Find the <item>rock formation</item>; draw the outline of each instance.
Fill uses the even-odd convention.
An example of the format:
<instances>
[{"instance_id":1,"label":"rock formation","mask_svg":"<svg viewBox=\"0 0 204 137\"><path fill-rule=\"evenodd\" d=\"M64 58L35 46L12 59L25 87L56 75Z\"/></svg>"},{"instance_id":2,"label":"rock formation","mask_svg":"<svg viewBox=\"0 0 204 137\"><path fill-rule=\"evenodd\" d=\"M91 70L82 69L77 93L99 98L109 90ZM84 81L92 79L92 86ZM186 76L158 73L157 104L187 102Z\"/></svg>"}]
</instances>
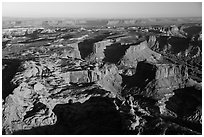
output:
<instances>
[{"instance_id":1,"label":"rock formation","mask_svg":"<svg viewBox=\"0 0 204 137\"><path fill-rule=\"evenodd\" d=\"M104 51L106 48L106 46L110 46L112 44L111 40L107 40L105 41L101 41L94 44L93 49L93 53L95 57L95 60L98 62L103 60L105 56Z\"/></svg>"},{"instance_id":2,"label":"rock formation","mask_svg":"<svg viewBox=\"0 0 204 137\"><path fill-rule=\"evenodd\" d=\"M78 43L71 43L73 44L69 44L66 46L74 48L71 50L66 51L68 50L65 50L63 51L63 55L61 56L65 57L69 57L81 59L81 57L78 47Z\"/></svg>"},{"instance_id":3,"label":"rock formation","mask_svg":"<svg viewBox=\"0 0 204 137\"><path fill-rule=\"evenodd\" d=\"M156 63L160 61L161 59L162 61L162 56L159 54L153 51L148 47L147 42L148 41L143 41L145 42L142 42L138 45L131 46L127 49L125 54L121 60L120 61L120 67L122 68L126 68L130 69L131 68L135 68L133 69L137 68L137 66L138 62L145 61L152 63Z\"/></svg>"},{"instance_id":4,"label":"rock formation","mask_svg":"<svg viewBox=\"0 0 204 137\"><path fill-rule=\"evenodd\" d=\"M71 63L73 59L69 60L64 58L48 58L50 57L32 61L24 61L20 67L21 71L16 74L12 81L12 82L18 87L14 89L13 94L11 94L7 97L3 106L3 127L5 134L11 134L16 131L29 129L41 126L52 125L56 123L57 119L56 115L52 111L56 104L62 104L66 103L71 99L75 102L83 102L87 100L92 96L98 96L109 95L109 97L114 97L120 93L122 80L115 65L106 65L100 68L96 67L92 68L88 66L84 69L80 68L83 66L77 66L77 60L74 60L75 64ZM101 88L105 89L104 91L100 90ZM96 90L90 91L95 88Z\"/></svg>"},{"instance_id":5,"label":"rock formation","mask_svg":"<svg viewBox=\"0 0 204 137\"><path fill-rule=\"evenodd\" d=\"M27 31L25 37L29 37L29 40L20 45L20 43L7 45L3 50L4 54L3 67L2 65L3 75L2 128L4 134L30 134L53 135L53 134L86 135L100 134L107 135L145 135L154 134L158 135L175 134L191 134L196 135L202 133L202 61L201 57L202 53L202 47L200 37L201 33L191 32L192 27L188 32L194 35L185 34L185 28L175 26L127 27L117 27L117 25L126 24L143 24L148 23L148 19L144 20L115 20L101 22L111 25L108 27L98 28L90 27L92 28L38 29L34 30L28 36ZM67 24L96 24L101 21L81 21L71 22ZM12 37L7 37L11 42L15 43L16 36L20 37L20 34L14 34L7 33ZM43 37L47 38L51 37L46 44ZM159 18L151 21L160 22ZM34 42L44 43L39 46ZM54 22L46 22L50 25ZM78 40L81 35L83 39ZM21 34L24 35L24 28ZM58 24L62 24L61 20Z\"/></svg>"}]
</instances>

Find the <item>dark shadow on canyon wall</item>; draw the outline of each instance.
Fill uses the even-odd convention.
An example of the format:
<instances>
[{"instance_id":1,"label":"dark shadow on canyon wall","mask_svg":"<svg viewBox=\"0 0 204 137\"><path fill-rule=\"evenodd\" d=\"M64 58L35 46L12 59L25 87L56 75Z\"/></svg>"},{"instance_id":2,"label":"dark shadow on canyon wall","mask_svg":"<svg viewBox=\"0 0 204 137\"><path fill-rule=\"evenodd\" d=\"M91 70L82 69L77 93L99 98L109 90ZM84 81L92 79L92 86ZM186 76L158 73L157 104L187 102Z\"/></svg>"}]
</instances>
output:
<instances>
[{"instance_id":1,"label":"dark shadow on canyon wall","mask_svg":"<svg viewBox=\"0 0 204 137\"><path fill-rule=\"evenodd\" d=\"M110 35L107 33L105 33L98 36L96 36L93 38L84 40L84 41L79 43L78 46L80 53L82 59L84 59L93 52L93 47L94 43L101 41L107 37L108 36Z\"/></svg>"},{"instance_id":2,"label":"dark shadow on canyon wall","mask_svg":"<svg viewBox=\"0 0 204 137\"><path fill-rule=\"evenodd\" d=\"M126 51L130 46L131 45L122 45L119 43L115 43L110 46L107 46L105 50L104 50L105 52L104 53L105 55L104 62L116 63L115 64L119 62L120 59L124 56Z\"/></svg>"},{"instance_id":3,"label":"dark shadow on canyon wall","mask_svg":"<svg viewBox=\"0 0 204 137\"><path fill-rule=\"evenodd\" d=\"M13 134L17 134L38 135L47 135L56 134L61 135L65 134L76 135L114 135L123 134L122 128L122 124L120 114L115 108L115 106L113 102L112 102L110 98L98 97L93 97L83 103L76 103L60 104L56 105L53 111L57 116L57 121L55 125L51 125L47 126L34 128L29 130L24 130L16 132Z\"/></svg>"},{"instance_id":4,"label":"dark shadow on canyon wall","mask_svg":"<svg viewBox=\"0 0 204 137\"><path fill-rule=\"evenodd\" d=\"M4 65L4 69L2 71L2 98L4 99L10 94L11 94L14 89L15 88L16 88L10 81L12 80L18 70L19 67L21 63L21 60L15 59L3 59L2 62L3 67Z\"/></svg>"},{"instance_id":5,"label":"dark shadow on canyon wall","mask_svg":"<svg viewBox=\"0 0 204 137\"><path fill-rule=\"evenodd\" d=\"M123 75L122 78L123 76L123 85L121 86L127 86L127 88L133 87L137 87L141 89L143 89L146 85L147 84L155 78L156 72L156 68L151 64L144 61L140 61L142 62L139 62L136 69L136 73L135 74L131 76L127 76Z\"/></svg>"}]
</instances>

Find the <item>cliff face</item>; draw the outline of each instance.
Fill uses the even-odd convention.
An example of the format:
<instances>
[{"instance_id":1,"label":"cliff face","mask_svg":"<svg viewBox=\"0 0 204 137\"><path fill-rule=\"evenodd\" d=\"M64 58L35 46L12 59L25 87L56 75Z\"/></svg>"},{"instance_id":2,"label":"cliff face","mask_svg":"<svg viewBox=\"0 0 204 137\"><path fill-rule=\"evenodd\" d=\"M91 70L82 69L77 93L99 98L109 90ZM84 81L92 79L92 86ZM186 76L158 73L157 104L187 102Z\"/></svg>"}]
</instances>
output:
<instances>
[{"instance_id":1,"label":"cliff face","mask_svg":"<svg viewBox=\"0 0 204 137\"><path fill-rule=\"evenodd\" d=\"M172 94L175 89L183 88L185 85L188 78L188 72L187 68L181 65L167 64L158 64L156 65L157 71L156 69L155 79L146 86L146 91L145 91L148 95L146 96L151 96L156 99L160 99L164 97L166 93L167 94Z\"/></svg>"},{"instance_id":2,"label":"cliff face","mask_svg":"<svg viewBox=\"0 0 204 137\"><path fill-rule=\"evenodd\" d=\"M98 42L93 45L93 55L92 55L95 61L98 62L102 61L105 57L105 53L104 53L107 46L109 46L113 43L109 40L106 40Z\"/></svg>"},{"instance_id":3,"label":"cliff face","mask_svg":"<svg viewBox=\"0 0 204 137\"><path fill-rule=\"evenodd\" d=\"M66 80L66 83L85 83L94 82L98 80L97 77L97 75L95 75L94 71L85 70L81 70L79 71L71 71L64 73L63 72L60 76Z\"/></svg>"},{"instance_id":4,"label":"cliff face","mask_svg":"<svg viewBox=\"0 0 204 137\"><path fill-rule=\"evenodd\" d=\"M143 41L145 42L142 42L138 45L131 46L126 50L125 54L121 60L120 61L120 68L124 68L122 69L123 73L124 71L128 71L132 68L137 68L137 66L138 62L145 61L152 63L156 63L160 61L161 59L162 61L162 56L159 54L153 51L148 47L147 42L148 41ZM134 69L133 72L129 72L133 74L129 74L131 75L134 74L134 73ZM125 69L126 67L127 69L127 70Z\"/></svg>"},{"instance_id":5,"label":"cliff face","mask_svg":"<svg viewBox=\"0 0 204 137\"><path fill-rule=\"evenodd\" d=\"M76 59L70 59L54 57L46 57L38 60L31 61L27 61L23 62L19 68L20 71L16 74L12 80L12 82L16 87L13 91L5 100L3 107L3 128L5 134L11 134L16 131L30 129L36 127L49 125L53 125L56 123L57 119L56 115L53 112L53 108L58 104L63 104L68 103L70 99L75 102L83 102L94 96L104 96L115 97L119 92L120 94L122 79L118 72L116 65L106 65L102 67L94 66L90 66L87 64L81 65L86 62Z\"/></svg>"},{"instance_id":6,"label":"cliff face","mask_svg":"<svg viewBox=\"0 0 204 137\"><path fill-rule=\"evenodd\" d=\"M78 47L78 43L74 43L66 45L69 47L72 47L72 50L66 51L68 50L64 50L63 54L61 55L64 57L69 57L81 59L80 51L79 51Z\"/></svg>"},{"instance_id":7,"label":"cliff face","mask_svg":"<svg viewBox=\"0 0 204 137\"><path fill-rule=\"evenodd\" d=\"M175 89L183 88L186 84L186 80L188 79L187 68L182 66L183 65L165 64L151 64L147 62L139 62L137 66L137 68L135 74L131 76L126 76L124 79L123 84L126 85L127 90L130 87L136 87L131 89L131 92L134 94L142 95L146 97L149 97L154 99L159 100L165 96L167 94L172 94Z\"/></svg>"},{"instance_id":8,"label":"cliff face","mask_svg":"<svg viewBox=\"0 0 204 137\"><path fill-rule=\"evenodd\" d=\"M109 46L113 43L109 40L103 40L105 41L101 41L94 44L93 51L93 52L98 55L95 55L99 58L104 58L105 54L104 56L104 51L106 48L106 46Z\"/></svg>"},{"instance_id":9,"label":"cliff face","mask_svg":"<svg viewBox=\"0 0 204 137\"><path fill-rule=\"evenodd\" d=\"M121 86L122 82L122 78L119 74L118 71L118 67L117 69L116 65L112 64L108 65L107 64L100 70L101 74L100 72L101 79L98 82L101 87L102 87L106 90L108 91L112 91L115 96L120 95L122 88Z\"/></svg>"},{"instance_id":10,"label":"cliff face","mask_svg":"<svg viewBox=\"0 0 204 137\"><path fill-rule=\"evenodd\" d=\"M177 37L174 36L170 37L165 36L161 36L157 38L157 43L156 41L157 47L160 49L156 49L159 51L165 53L177 54L179 53L184 54L184 52L188 49L189 45L189 41L190 43L189 39L185 38ZM157 48L155 47L154 47L155 49ZM154 46L153 44L152 46Z\"/></svg>"},{"instance_id":11,"label":"cliff face","mask_svg":"<svg viewBox=\"0 0 204 137\"><path fill-rule=\"evenodd\" d=\"M143 41L145 42L141 42L139 45L131 46L129 47L126 52L125 55L121 61L121 64L128 66L132 66L136 67L137 66L137 62L143 61L146 60L146 61L155 63L161 59L161 55L155 52L148 48L147 43L147 41Z\"/></svg>"},{"instance_id":12,"label":"cliff face","mask_svg":"<svg viewBox=\"0 0 204 137\"><path fill-rule=\"evenodd\" d=\"M122 92L123 96L131 97L129 104L130 108L129 113L139 116L135 112L139 111L144 114L153 117L159 115L166 119L170 119L175 122L167 126L165 131L158 127L159 123L161 124L163 120L161 119L157 121L151 121L154 123L149 122L150 125L154 126L156 131L161 132L158 134L168 134L168 128L175 128L175 123L181 125L185 126L195 131L201 132L201 119L202 121L201 114L201 95L202 91L198 83L189 80L188 71L187 67L182 65L168 64L151 64L147 62L138 62L135 74L130 76L123 76L123 84L124 88ZM147 102L151 100L153 101L148 105L148 109L145 109L145 105L140 105L140 100L142 98L145 100L141 101L145 104L150 102ZM129 124L130 127L135 128L134 121L137 121L132 119L132 124ZM187 133L191 130L181 129ZM137 109L135 108L137 105Z\"/></svg>"},{"instance_id":13,"label":"cliff face","mask_svg":"<svg viewBox=\"0 0 204 137\"><path fill-rule=\"evenodd\" d=\"M29 135L33 134L42 135L51 135L55 134L60 135L84 135L82 134L90 135L94 135L98 134L103 135L112 135L123 134L122 123L122 119L113 102L113 100L107 97L93 97L83 103L72 103L60 104L56 105L54 109L53 110L55 114L56 114L58 119L56 124L48 126L32 128L31 130L27 130L15 132L14 134L25 134Z\"/></svg>"},{"instance_id":14,"label":"cliff face","mask_svg":"<svg viewBox=\"0 0 204 137\"><path fill-rule=\"evenodd\" d=\"M129 50L128 48L126 52L126 53L121 61L121 66L125 66L124 68L130 71L123 70L122 68L122 73L124 76L123 83L126 87L127 90L129 86L130 87L136 87L136 89L132 91L147 97L151 97L158 100L162 98L167 94L172 94L175 89L183 88L185 85L188 78L188 69L182 65L177 65L170 63L166 63L168 64L161 63L162 61L161 55L151 50L147 45L154 45L155 41L156 41L156 37L150 37L151 39L149 44L145 41L136 46L130 46ZM136 68L135 71L130 68ZM131 71L133 72L128 72Z\"/></svg>"},{"instance_id":15,"label":"cliff face","mask_svg":"<svg viewBox=\"0 0 204 137\"><path fill-rule=\"evenodd\" d=\"M148 45L150 48L154 46L156 43L157 39L155 35L152 35L148 37Z\"/></svg>"},{"instance_id":16,"label":"cliff face","mask_svg":"<svg viewBox=\"0 0 204 137\"><path fill-rule=\"evenodd\" d=\"M85 59L93 53L94 47L93 49L94 44L101 41L110 35L107 33L103 33L101 34L100 34L90 39L86 39L81 42L78 43L78 46L80 53L82 59Z\"/></svg>"},{"instance_id":17,"label":"cliff face","mask_svg":"<svg viewBox=\"0 0 204 137\"><path fill-rule=\"evenodd\" d=\"M156 75L156 79L160 79L169 77L176 76L180 78L181 77L183 77L187 79L188 78L187 67L181 66L183 65L168 64L156 64L157 68L158 68L157 71Z\"/></svg>"},{"instance_id":18,"label":"cliff face","mask_svg":"<svg viewBox=\"0 0 204 137\"><path fill-rule=\"evenodd\" d=\"M149 36L148 41L148 45L152 50L162 54L170 54L175 55L181 58L184 57L186 57L186 61L187 60L198 57L201 55L201 46L198 41L199 40L190 40L190 38L186 38L173 36L172 37L162 36L157 36L159 37L153 36Z\"/></svg>"},{"instance_id":19,"label":"cliff face","mask_svg":"<svg viewBox=\"0 0 204 137\"><path fill-rule=\"evenodd\" d=\"M168 33L167 31L168 35L170 35L180 37L186 37L186 36L185 32L180 29L175 25L174 25L170 27Z\"/></svg>"},{"instance_id":20,"label":"cliff face","mask_svg":"<svg viewBox=\"0 0 204 137\"><path fill-rule=\"evenodd\" d=\"M137 45L129 45L113 44L109 41L103 41L99 42L91 41L93 47L89 52L93 51L91 56L85 60L81 59L81 52L84 59L89 53L84 52L92 48L87 43L80 45L81 50L80 53L77 44L66 45L68 48L59 49L52 54L45 56L36 57L31 60L21 61L15 65L17 73L12 75L10 82L14 85L13 89L5 99L3 103L3 134L153 134L200 134L202 129L200 128L202 124L202 100L201 95L202 91L201 84L189 78L189 65L184 64L167 60L164 60L163 56L172 50L173 57L178 55L173 53L174 49L171 45L163 46L158 41L157 37L150 35L148 42L144 41ZM112 54L114 50L118 56ZM88 46L83 49L84 44ZM116 64L111 64L107 62L113 62ZM110 58L118 58L113 60ZM3 69L6 69L6 64ZM117 61L121 58L120 62Z\"/></svg>"},{"instance_id":21,"label":"cliff face","mask_svg":"<svg viewBox=\"0 0 204 137\"><path fill-rule=\"evenodd\" d=\"M179 62L179 64L187 65L188 66L188 70L189 76L190 77L195 80L199 82L201 81L201 74L202 58L201 60L202 50L201 46L202 44L195 38L194 40L194 37L190 38L187 38L175 36L168 37L170 36L160 36L154 37L156 36L150 36L148 40L148 45L152 50L161 54L162 54L163 57L169 61L175 63ZM156 38L156 42L155 40Z\"/></svg>"}]
</instances>

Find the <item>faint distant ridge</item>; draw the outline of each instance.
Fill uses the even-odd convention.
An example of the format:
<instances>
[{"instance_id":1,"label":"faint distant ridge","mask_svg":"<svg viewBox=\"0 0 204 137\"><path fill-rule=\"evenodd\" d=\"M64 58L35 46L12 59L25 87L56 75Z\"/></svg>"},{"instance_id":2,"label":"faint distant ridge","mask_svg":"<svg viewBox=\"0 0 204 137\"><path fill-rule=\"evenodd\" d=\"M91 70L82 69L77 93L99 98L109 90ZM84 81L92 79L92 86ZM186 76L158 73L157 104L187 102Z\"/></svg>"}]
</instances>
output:
<instances>
[{"instance_id":1,"label":"faint distant ridge","mask_svg":"<svg viewBox=\"0 0 204 137\"><path fill-rule=\"evenodd\" d=\"M2 24L3 28L20 27L26 27L30 26L37 27L43 27L44 24L47 24L48 26L57 27L64 27L71 26L69 27L75 26L73 27L80 26L86 27L97 26L140 26L159 25L170 25L174 24L193 23L202 23L202 17L175 17L177 18L172 17L164 18L166 17L154 18L138 18L120 19L114 18L106 19L86 18L60 18L53 17L37 18L31 18L19 17L21 18L13 17L2 17Z\"/></svg>"}]
</instances>

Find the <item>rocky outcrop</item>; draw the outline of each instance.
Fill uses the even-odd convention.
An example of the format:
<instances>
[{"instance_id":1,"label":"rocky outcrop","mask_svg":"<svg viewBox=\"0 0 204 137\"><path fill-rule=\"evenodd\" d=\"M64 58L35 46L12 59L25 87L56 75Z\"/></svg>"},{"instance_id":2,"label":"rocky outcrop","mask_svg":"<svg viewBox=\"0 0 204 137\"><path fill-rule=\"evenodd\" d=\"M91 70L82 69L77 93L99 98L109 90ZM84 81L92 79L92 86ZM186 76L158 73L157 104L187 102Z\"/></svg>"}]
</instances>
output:
<instances>
[{"instance_id":1,"label":"rocky outcrop","mask_svg":"<svg viewBox=\"0 0 204 137\"><path fill-rule=\"evenodd\" d=\"M64 50L62 56L62 57L66 57L64 58L69 57L81 59L80 51L79 51L78 47L78 43L71 43L73 44L69 44L66 46L71 47L73 48L70 50Z\"/></svg>"},{"instance_id":2,"label":"rocky outcrop","mask_svg":"<svg viewBox=\"0 0 204 137\"><path fill-rule=\"evenodd\" d=\"M53 108L58 104L63 104L67 103L71 100L74 102L84 102L91 97L96 96L107 96L111 98L119 95L121 88L122 79L118 72L116 65L106 64L103 66L91 66L80 60L76 59L52 57L44 57L46 58L41 58L31 61L27 61L23 62L19 68L19 71L12 80L12 83L17 86L13 91L5 100L3 107L3 129L5 134L11 134L14 132L22 130L26 130L43 126L52 125L56 123L57 119L56 115L53 112Z\"/></svg>"},{"instance_id":3,"label":"rocky outcrop","mask_svg":"<svg viewBox=\"0 0 204 137\"><path fill-rule=\"evenodd\" d=\"M148 45L149 47L153 47L156 43L157 39L156 36L152 35L148 37Z\"/></svg>"},{"instance_id":4,"label":"rocky outcrop","mask_svg":"<svg viewBox=\"0 0 204 137\"><path fill-rule=\"evenodd\" d=\"M70 135L99 135L97 134L106 135L114 135L123 134L122 118L121 117L119 112L116 108L113 99L111 99L107 97L93 97L83 103L72 103L60 104L56 105L54 109L53 110L56 115L58 120L56 124L51 126L47 126L38 128L34 128L30 130L26 130L15 132L15 134L23 134L46 135L50 134L65 135L65 134Z\"/></svg>"},{"instance_id":5,"label":"rocky outcrop","mask_svg":"<svg viewBox=\"0 0 204 137\"><path fill-rule=\"evenodd\" d=\"M125 54L121 60L120 63L120 67L123 68L128 68L128 69L132 68L136 68L138 63L138 62L145 61L152 63L156 63L160 61L161 59L162 61L162 57L161 54L159 54L151 50L148 46L147 41L143 41L145 42L142 42L138 45L131 46L127 49Z\"/></svg>"},{"instance_id":6,"label":"rocky outcrop","mask_svg":"<svg viewBox=\"0 0 204 137\"><path fill-rule=\"evenodd\" d=\"M180 31L178 27L176 25L172 25L169 29L168 34L172 36L185 37L185 33L182 33L182 31Z\"/></svg>"},{"instance_id":7,"label":"rocky outcrop","mask_svg":"<svg viewBox=\"0 0 204 137\"><path fill-rule=\"evenodd\" d=\"M157 35L155 44L153 44L154 39L152 35L150 38L149 36L149 41L148 46L154 51L158 53L162 54L163 58L169 62L177 63L185 65L189 66L188 67L189 72L189 77L199 82L201 81L201 57L202 51L201 46L202 44L195 40L191 40L190 38L186 38L175 36L170 37L166 36L158 36Z\"/></svg>"},{"instance_id":8,"label":"rocky outcrop","mask_svg":"<svg viewBox=\"0 0 204 137\"><path fill-rule=\"evenodd\" d=\"M162 54L162 55L167 56L175 56L179 59L182 60L181 58L186 57L185 61L186 60L192 60L192 58L194 58L199 57L201 53L200 44L195 42L191 42L190 39L178 37L172 36L173 37L161 36L149 36L148 41L148 45L152 50Z\"/></svg>"},{"instance_id":9,"label":"rocky outcrop","mask_svg":"<svg viewBox=\"0 0 204 137\"><path fill-rule=\"evenodd\" d=\"M98 42L93 45L93 55L94 57L96 62L98 62L102 61L105 57L104 51L106 48L106 46L110 46L112 44L111 40L106 40Z\"/></svg>"},{"instance_id":10,"label":"rocky outcrop","mask_svg":"<svg viewBox=\"0 0 204 137\"><path fill-rule=\"evenodd\" d=\"M145 42L142 42L138 45L128 47L130 48L128 49L127 49L126 53L121 62L123 64L129 66L134 66L136 67L138 62L146 60L146 61L155 63L159 61L161 59L161 55L155 52L148 48L147 43L147 41L143 41Z\"/></svg>"},{"instance_id":11,"label":"rocky outcrop","mask_svg":"<svg viewBox=\"0 0 204 137\"><path fill-rule=\"evenodd\" d=\"M51 111L49 107L46 103L49 99L46 99L46 94L42 92L38 92L34 90L31 86L26 83L21 83L15 90L14 88L13 94L10 95L6 98L5 103L3 106L3 132L6 134L11 134L16 131L21 130L31 129L31 128L40 126L51 125L55 123L57 119L56 118L55 114Z\"/></svg>"},{"instance_id":12,"label":"rocky outcrop","mask_svg":"<svg viewBox=\"0 0 204 137\"><path fill-rule=\"evenodd\" d=\"M119 66L122 68L123 80L123 85L125 86L125 90L123 93L127 91L134 94L137 94L152 98L158 100L162 99L164 100L169 100L167 99L163 99L164 98L168 98L173 95L173 90L186 87L185 86L188 78L188 69L182 65L179 65L168 63L167 64L161 63L162 61L161 55L155 52L148 48L147 43L146 41L145 41L136 46L132 46L127 50L125 55L121 61L122 66L126 66L124 67ZM150 42L155 42L155 37L149 37L151 38ZM130 72L126 70L130 70L132 72ZM135 88L130 88L130 87L134 87ZM130 68L135 68L135 71L134 69Z\"/></svg>"},{"instance_id":13,"label":"rocky outcrop","mask_svg":"<svg viewBox=\"0 0 204 137\"><path fill-rule=\"evenodd\" d=\"M101 34L100 34L96 36L89 39L86 39L81 42L78 43L78 46L80 53L82 59L86 59L91 54L95 51L93 51L94 48L93 47L95 43L102 41L111 34L107 33L103 33Z\"/></svg>"},{"instance_id":14,"label":"rocky outcrop","mask_svg":"<svg viewBox=\"0 0 204 137\"><path fill-rule=\"evenodd\" d=\"M199 34L198 41L202 41L202 33L200 32Z\"/></svg>"},{"instance_id":15,"label":"rocky outcrop","mask_svg":"<svg viewBox=\"0 0 204 137\"><path fill-rule=\"evenodd\" d=\"M181 125L182 121L176 120L173 116L167 115L169 116L165 116L163 113L162 115L159 108L157 105L157 101L149 98L136 95L131 96L129 94L124 101L119 106L119 110L120 110L123 123L123 128L124 132L122 133L129 134L145 135L154 134L160 135L179 134L181 133L186 134L200 134L201 130L195 130L195 128L194 127L192 131L192 127L188 125L182 124ZM169 119L170 116L173 119Z\"/></svg>"},{"instance_id":16,"label":"rocky outcrop","mask_svg":"<svg viewBox=\"0 0 204 137\"><path fill-rule=\"evenodd\" d=\"M135 94L139 94L142 95L146 97L151 97L158 100L162 98L167 94L172 94L173 90L185 87L187 79L188 79L187 68L182 66L183 65L167 64L151 64L147 62L139 62L135 73L134 75L124 78L123 84L125 84L126 88L135 87L133 91L131 91Z\"/></svg>"},{"instance_id":17,"label":"rocky outcrop","mask_svg":"<svg viewBox=\"0 0 204 137\"><path fill-rule=\"evenodd\" d=\"M148 95L147 96L152 97L159 100L162 99L162 100L166 100L173 95L173 90L185 87L187 79L188 79L187 67L181 66L183 65L165 64L158 64L156 65L157 69L155 76L155 79L149 83L148 84L145 88L144 93Z\"/></svg>"},{"instance_id":18,"label":"rocky outcrop","mask_svg":"<svg viewBox=\"0 0 204 137\"><path fill-rule=\"evenodd\" d=\"M67 83L79 83L77 84L85 83L89 83L98 81L100 79L99 75L96 74L98 73L93 70L79 70L77 71L70 71L63 73L58 76L61 76L66 82Z\"/></svg>"},{"instance_id":19,"label":"rocky outcrop","mask_svg":"<svg viewBox=\"0 0 204 137\"><path fill-rule=\"evenodd\" d=\"M12 82L17 85L12 94L7 97L3 105L3 133L6 134L134 134L169 134L172 132L181 132L187 134L199 134L200 130L196 130L187 124L187 127L181 126L179 122L175 122L178 118L182 118L182 121L189 121L197 124L201 121L200 104L197 109L188 115L183 115L179 112L180 102L176 102L180 96L175 90L182 87L187 76L186 69L180 65L166 64L157 64L144 61L138 63L134 79L130 79L133 85L127 86L130 90L126 94L122 94L126 89L122 88L125 79L119 75L117 66L113 64L105 64L101 66L87 64L81 60L60 58L45 57L44 59L38 59L31 61L26 61L21 65L20 70L13 79ZM189 80L187 86L193 86L200 87ZM187 107L183 110L187 111L191 110L191 107ZM195 103L200 100L195 93L196 99ZM170 116L174 120L166 121ZM132 86L141 88L136 90ZM190 93L189 96L194 94Z\"/></svg>"},{"instance_id":20,"label":"rocky outcrop","mask_svg":"<svg viewBox=\"0 0 204 137\"><path fill-rule=\"evenodd\" d=\"M186 87L187 85L188 77L188 73L187 67L181 66L183 65L167 64L151 64L147 62L139 62L137 66L135 74L131 76L123 76L123 82L124 90L122 91L122 95L139 95L147 98L150 99L150 98L157 101L156 106L158 106L159 112L162 116L168 117L177 118L177 113L174 112L170 110L166 107L166 102L175 94L174 91L175 90Z\"/></svg>"},{"instance_id":21,"label":"rocky outcrop","mask_svg":"<svg viewBox=\"0 0 204 137\"><path fill-rule=\"evenodd\" d=\"M172 54L176 54L181 53L179 54L184 54L185 50L188 49L189 45L189 39L173 36L172 37L164 36L161 36L157 37L157 40L155 44L153 45L152 43L148 45L152 46L149 48L153 49L153 50L163 54L167 54L171 53Z\"/></svg>"},{"instance_id":22,"label":"rocky outcrop","mask_svg":"<svg viewBox=\"0 0 204 137\"><path fill-rule=\"evenodd\" d=\"M178 78L182 78L186 79L188 78L187 67L181 65L171 64L156 64L157 70L155 79L159 79L171 77L177 76Z\"/></svg>"},{"instance_id":23,"label":"rocky outcrop","mask_svg":"<svg viewBox=\"0 0 204 137\"><path fill-rule=\"evenodd\" d=\"M101 72L100 74L101 78L98 82L98 84L106 90L109 91L111 91L115 96L120 95L122 88L121 83L122 85L122 78L119 74L118 71L118 67L117 69L116 65L112 64L108 65L106 63L100 71Z\"/></svg>"}]
</instances>

